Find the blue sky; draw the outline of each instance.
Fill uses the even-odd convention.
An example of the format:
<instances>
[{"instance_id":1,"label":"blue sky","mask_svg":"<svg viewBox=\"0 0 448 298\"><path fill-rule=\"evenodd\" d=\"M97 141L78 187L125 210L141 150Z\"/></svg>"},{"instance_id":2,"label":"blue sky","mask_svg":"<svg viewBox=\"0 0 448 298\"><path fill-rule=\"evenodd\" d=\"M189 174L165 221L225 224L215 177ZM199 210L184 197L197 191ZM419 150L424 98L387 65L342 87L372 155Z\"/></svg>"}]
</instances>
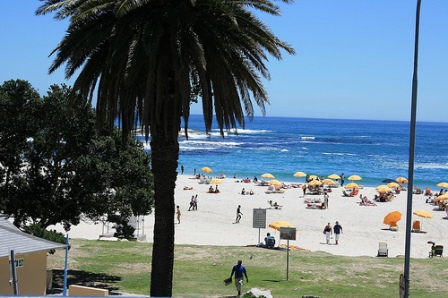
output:
<instances>
[{"instance_id":1,"label":"blue sky","mask_svg":"<svg viewBox=\"0 0 448 298\"><path fill-rule=\"evenodd\" d=\"M276 35L293 46L297 53L293 56L284 54L283 60L277 61L270 56L268 66L272 80L264 82L271 104L267 106L267 116L386 120L410 120L410 115L414 49L415 12L417 0L297 0L291 5L281 5L282 16L276 17L259 14L259 18L267 24ZM55 20L50 16L35 16L34 12L41 3L36 0L0 0L0 83L10 79L26 79L43 95L51 84L64 82L71 86L74 80L65 81L63 68L49 76L48 69L53 59L48 55L65 34L68 22ZM417 121L447 122L448 100L448 0L422 0L420 26ZM200 104L192 108L193 114L200 114ZM255 106L256 115L261 115L260 110Z\"/></svg>"}]
</instances>

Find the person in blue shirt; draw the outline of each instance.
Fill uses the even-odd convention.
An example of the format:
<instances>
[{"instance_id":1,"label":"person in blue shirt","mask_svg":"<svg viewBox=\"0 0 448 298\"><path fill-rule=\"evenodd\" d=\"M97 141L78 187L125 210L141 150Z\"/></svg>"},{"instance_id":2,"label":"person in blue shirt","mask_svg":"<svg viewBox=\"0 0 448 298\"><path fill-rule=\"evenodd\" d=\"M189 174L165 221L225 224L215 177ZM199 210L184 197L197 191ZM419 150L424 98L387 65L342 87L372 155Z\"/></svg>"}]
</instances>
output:
<instances>
[{"instance_id":1,"label":"person in blue shirt","mask_svg":"<svg viewBox=\"0 0 448 298\"><path fill-rule=\"evenodd\" d=\"M265 244L266 248L274 248L275 244L275 238L269 233L267 233L267 236L265 238Z\"/></svg>"},{"instance_id":2,"label":"person in blue shirt","mask_svg":"<svg viewBox=\"0 0 448 298\"><path fill-rule=\"evenodd\" d=\"M333 228L333 229L335 236L335 243L337 246L339 241L340 235L341 234L343 230L341 225L340 225L338 221L337 220Z\"/></svg>"},{"instance_id":3,"label":"person in blue shirt","mask_svg":"<svg viewBox=\"0 0 448 298\"><path fill-rule=\"evenodd\" d=\"M233 276L234 273L235 275L235 284L238 294L239 297L241 294L243 282L243 275L245 276L247 284L248 282L248 278L247 274L246 269L242 264L242 260L238 260L237 264L233 266L230 278L234 277Z\"/></svg>"}]
</instances>

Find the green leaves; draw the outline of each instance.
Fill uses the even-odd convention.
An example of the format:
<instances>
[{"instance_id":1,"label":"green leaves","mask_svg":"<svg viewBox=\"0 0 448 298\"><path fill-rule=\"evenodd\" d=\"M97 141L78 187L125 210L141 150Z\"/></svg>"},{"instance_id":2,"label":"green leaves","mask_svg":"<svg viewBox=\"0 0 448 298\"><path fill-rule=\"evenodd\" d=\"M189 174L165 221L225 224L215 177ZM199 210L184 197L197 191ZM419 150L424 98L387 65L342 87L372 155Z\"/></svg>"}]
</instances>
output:
<instances>
[{"instance_id":1,"label":"green leaves","mask_svg":"<svg viewBox=\"0 0 448 298\"><path fill-rule=\"evenodd\" d=\"M38 95L27 82L18 80L5 82L0 88L0 125L0 170L0 211L14 217L17 225L25 225L29 220L44 228L57 223L63 223L68 230L71 225L79 224L82 216L95 220L109 214L121 214L125 218L134 215L148 214L151 210L153 198L153 185L148 154L144 152L142 144L130 136L124 141L118 129L104 130L97 134L95 127L95 111L87 104L79 105L75 108L69 104L70 87L53 85L42 99Z\"/></svg>"}]
</instances>

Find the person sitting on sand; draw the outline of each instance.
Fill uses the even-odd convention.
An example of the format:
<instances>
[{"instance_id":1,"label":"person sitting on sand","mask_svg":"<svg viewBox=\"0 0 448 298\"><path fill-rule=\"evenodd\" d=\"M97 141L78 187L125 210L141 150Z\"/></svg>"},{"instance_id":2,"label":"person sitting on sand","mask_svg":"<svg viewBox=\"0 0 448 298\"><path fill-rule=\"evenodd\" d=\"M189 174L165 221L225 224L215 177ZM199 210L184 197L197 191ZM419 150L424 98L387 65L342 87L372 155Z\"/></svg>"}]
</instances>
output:
<instances>
[{"instance_id":1,"label":"person sitting on sand","mask_svg":"<svg viewBox=\"0 0 448 298\"><path fill-rule=\"evenodd\" d=\"M251 189L249 193L250 195L254 195L254 191Z\"/></svg>"},{"instance_id":2,"label":"person sitting on sand","mask_svg":"<svg viewBox=\"0 0 448 298\"><path fill-rule=\"evenodd\" d=\"M246 193L245 188L243 188L241 192L242 195L245 195Z\"/></svg>"},{"instance_id":3,"label":"person sitting on sand","mask_svg":"<svg viewBox=\"0 0 448 298\"><path fill-rule=\"evenodd\" d=\"M275 238L271 235L269 234L271 233L267 233L267 236L265 238L265 244L266 248L274 248L275 244Z\"/></svg>"},{"instance_id":4,"label":"person sitting on sand","mask_svg":"<svg viewBox=\"0 0 448 298\"><path fill-rule=\"evenodd\" d=\"M214 192L215 193L219 193L220 192L218 188L218 185L216 185Z\"/></svg>"},{"instance_id":5,"label":"person sitting on sand","mask_svg":"<svg viewBox=\"0 0 448 298\"><path fill-rule=\"evenodd\" d=\"M215 192L213 186L210 186L209 189L209 193L214 193Z\"/></svg>"}]
</instances>

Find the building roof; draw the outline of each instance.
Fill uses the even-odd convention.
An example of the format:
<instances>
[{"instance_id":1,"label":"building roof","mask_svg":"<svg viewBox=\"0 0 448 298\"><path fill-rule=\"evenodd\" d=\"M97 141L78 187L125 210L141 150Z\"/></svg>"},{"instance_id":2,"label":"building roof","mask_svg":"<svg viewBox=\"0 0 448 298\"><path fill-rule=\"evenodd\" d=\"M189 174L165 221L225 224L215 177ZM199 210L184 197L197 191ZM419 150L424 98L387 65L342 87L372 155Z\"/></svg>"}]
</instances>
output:
<instances>
[{"instance_id":1,"label":"building roof","mask_svg":"<svg viewBox=\"0 0 448 298\"><path fill-rule=\"evenodd\" d=\"M34 252L43 251L47 251L53 249L64 248L67 246L64 244L58 243L42 239L23 232L21 231L8 220L4 217L0 217L0 257L10 256L10 251L13 250L15 254L24 254Z\"/></svg>"}]
</instances>

